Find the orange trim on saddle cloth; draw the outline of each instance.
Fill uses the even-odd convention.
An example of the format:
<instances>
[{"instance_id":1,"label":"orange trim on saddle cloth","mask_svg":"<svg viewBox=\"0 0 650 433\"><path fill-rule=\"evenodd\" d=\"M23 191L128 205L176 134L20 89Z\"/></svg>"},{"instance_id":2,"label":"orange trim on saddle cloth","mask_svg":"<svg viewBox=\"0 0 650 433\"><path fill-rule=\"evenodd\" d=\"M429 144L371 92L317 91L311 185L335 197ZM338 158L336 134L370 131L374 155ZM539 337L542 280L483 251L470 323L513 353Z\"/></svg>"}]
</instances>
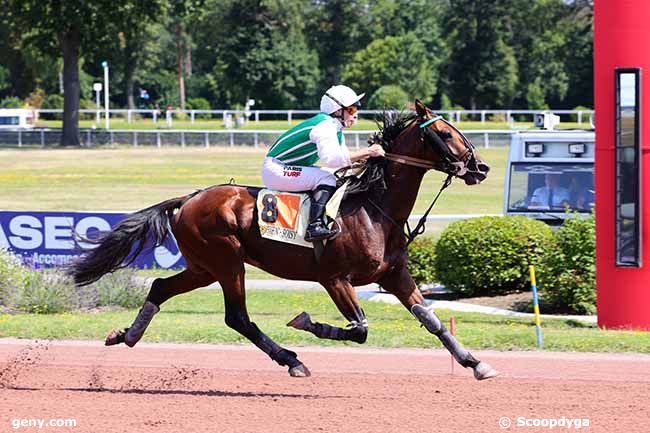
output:
<instances>
[{"instance_id":1,"label":"orange trim on saddle cloth","mask_svg":"<svg viewBox=\"0 0 650 433\"><path fill-rule=\"evenodd\" d=\"M300 196L292 194L276 194L277 202L277 219L274 223L270 223L270 225L297 230L297 222L300 210Z\"/></svg>"}]
</instances>

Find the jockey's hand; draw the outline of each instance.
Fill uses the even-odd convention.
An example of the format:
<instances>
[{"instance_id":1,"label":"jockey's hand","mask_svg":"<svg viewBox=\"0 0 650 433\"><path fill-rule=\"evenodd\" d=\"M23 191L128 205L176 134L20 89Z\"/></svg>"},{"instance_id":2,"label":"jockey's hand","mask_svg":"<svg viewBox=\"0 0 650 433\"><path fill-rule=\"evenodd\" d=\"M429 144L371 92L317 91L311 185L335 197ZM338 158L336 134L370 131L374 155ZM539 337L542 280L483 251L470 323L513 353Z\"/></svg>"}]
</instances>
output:
<instances>
[{"instance_id":1,"label":"jockey's hand","mask_svg":"<svg viewBox=\"0 0 650 433\"><path fill-rule=\"evenodd\" d=\"M382 146L377 144L369 146L369 147L350 152L350 158L351 162L364 161L372 157L385 157L385 152Z\"/></svg>"},{"instance_id":2,"label":"jockey's hand","mask_svg":"<svg viewBox=\"0 0 650 433\"><path fill-rule=\"evenodd\" d=\"M368 157L384 157L385 155L385 151L382 146L378 144L370 145L367 149L368 153Z\"/></svg>"}]
</instances>

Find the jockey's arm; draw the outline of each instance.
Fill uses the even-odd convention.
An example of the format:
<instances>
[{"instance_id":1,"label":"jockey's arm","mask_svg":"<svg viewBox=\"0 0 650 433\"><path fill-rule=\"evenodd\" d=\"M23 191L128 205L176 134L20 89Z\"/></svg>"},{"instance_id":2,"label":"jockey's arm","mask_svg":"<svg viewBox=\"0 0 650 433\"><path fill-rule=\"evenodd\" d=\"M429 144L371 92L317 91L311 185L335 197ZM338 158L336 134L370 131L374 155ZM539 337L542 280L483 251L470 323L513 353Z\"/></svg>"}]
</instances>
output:
<instances>
[{"instance_id":1,"label":"jockey's arm","mask_svg":"<svg viewBox=\"0 0 650 433\"><path fill-rule=\"evenodd\" d=\"M319 125L313 129L310 135L310 139L316 143L319 157L325 167L338 169L339 168L349 166L354 162L361 161L371 157L384 156L385 152L380 145L373 145L367 148L350 151L345 144L341 145L338 142L336 126L323 122L323 124Z\"/></svg>"}]
</instances>

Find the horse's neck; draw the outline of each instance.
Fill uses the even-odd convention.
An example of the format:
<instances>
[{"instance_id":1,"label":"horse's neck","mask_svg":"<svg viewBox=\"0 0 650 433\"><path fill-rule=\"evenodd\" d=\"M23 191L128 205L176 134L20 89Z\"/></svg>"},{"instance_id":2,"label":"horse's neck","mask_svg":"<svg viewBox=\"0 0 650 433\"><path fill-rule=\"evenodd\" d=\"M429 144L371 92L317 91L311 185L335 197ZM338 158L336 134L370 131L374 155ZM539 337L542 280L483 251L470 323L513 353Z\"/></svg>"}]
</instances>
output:
<instances>
[{"instance_id":1,"label":"horse's neck","mask_svg":"<svg viewBox=\"0 0 650 433\"><path fill-rule=\"evenodd\" d=\"M420 168L395 163L391 163L387 168L386 174L387 190L383 197L381 204L382 209L395 221L401 225L404 224L410 215L416 201L418 192L425 172Z\"/></svg>"}]
</instances>

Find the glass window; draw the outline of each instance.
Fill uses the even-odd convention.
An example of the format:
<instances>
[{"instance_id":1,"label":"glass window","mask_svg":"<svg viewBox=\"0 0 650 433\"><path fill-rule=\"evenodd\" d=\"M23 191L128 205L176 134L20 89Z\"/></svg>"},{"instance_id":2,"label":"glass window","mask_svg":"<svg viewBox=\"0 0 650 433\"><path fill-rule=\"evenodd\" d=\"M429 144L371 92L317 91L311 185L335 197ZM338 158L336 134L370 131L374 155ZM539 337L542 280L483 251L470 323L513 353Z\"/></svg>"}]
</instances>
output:
<instances>
[{"instance_id":1,"label":"glass window","mask_svg":"<svg viewBox=\"0 0 650 433\"><path fill-rule=\"evenodd\" d=\"M17 116L4 116L0 117L0 125L19 125L19 117Z\"/></svg>"},{"instance_id":2,"label":"glass window","mask_svg":"<svg viewBox=\"0 0 650 433\"><path fill-rule=\"evenodd\" d=\"M641 171L640 148L640 69L616 69L616 136L615 140L616 150L615 154L616 174L615 184L616 206L615 242L616 248L616 266L626 266L641 267L641 247L640 236L641 230L640 199Z\"/></svg>"},{"instance_id":3,"label":"glass window","mask_svg":"<svg viewBox=\"0 0 650 433\"><path fill-rule=\"evenodd\" d=\"M590 212L594 206L594 168L593 163L547 163L543 164L523 163L512 164L510 178L509 211L520 212L538 212L543 211L564 212L567 208L581 212Z\"/></svg>"}]
</instances>

